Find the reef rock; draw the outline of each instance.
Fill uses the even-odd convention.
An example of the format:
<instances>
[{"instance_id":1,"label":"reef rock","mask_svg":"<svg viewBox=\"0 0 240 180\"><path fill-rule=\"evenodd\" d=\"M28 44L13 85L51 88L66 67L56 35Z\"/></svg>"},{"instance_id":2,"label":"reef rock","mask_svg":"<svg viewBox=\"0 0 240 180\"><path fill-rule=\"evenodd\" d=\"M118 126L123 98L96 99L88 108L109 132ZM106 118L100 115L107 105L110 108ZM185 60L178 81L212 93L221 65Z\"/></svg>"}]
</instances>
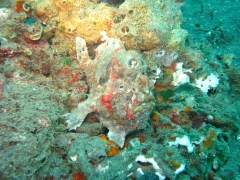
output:
<instances>
[{"instance_id":1,"label":"reef rock","mask_svg":"<svg viewBox=\"0 0 240 180\"><path fill-rule=\"evenodd\" d=\"M35 2L29 2L35 10L37 16L41 19L44 24L48 24L54 21L58 22L57 29L55 33L55 37L73 38L76 36L80 36L86 40L87 44L93 45L98 41L100 37L99 33L104 30L108 32L111 28L111 24L113 19L115 15L116 8L109 6L105 3L96 4L88 0L35 0Z\"/></svg>"},{"instance_id":2,"label":"reef rock","mask_svg":"<svg viewBox=\"0 0 240 180\"><path fill-rule=\"evenodd\" d=\"M56 29L55 38L61 37L68 38L73 38L77 36L84 38L88 45L94 46L100 37L99 34L101 31L105 31L114 38L121 39L125 44L126 49L141 51L147 51L154 50L160 47L164 49L168 52L176 51L178 54L184 50L184 44L188 33L181 28L182 18L180 7L183 3L179 3L174 0L126 0L118 6L108 5L108 1L86 0L28 0L35 11L39 19L41 19L44 24L48 24L53 21L57 22Z\"/></svg>"},{"instance_id":3,"label":"reef rock","mask_svg":"<svg viewBox=\"0 0 240 180\"><path fill-rule=\"evenodd\" d=\"M115 16L110 32L111 37L120 38L125 44L126 49L141 51L149 51L161 47L169 51L176 51L178 52L183 50L186 37L187 37L187 31L183 30L180 26L182 21L182 16L180 8L181 4L176 2L172 0L143 0L125 0L119 7L116 12Z\"/></svg>"},{"instance_id":4,"label":"reef rock","mask_svg":"<svg viewBox=\"0 0 240 180\"><path fill-rule=\"evenodd\" d=\"M66 114L68 126L70 130L74 130L81 125L87 115L92 112L96 112L96 115L102 124L109 129L108 136L109 139L115 142L121 147L124 145L125 137L127 134L137 129L143 129L146 127L148 118L154 106L154 99L150 87L153 87L153 80L148 79L146 72L147 65L140 54L135 51L127 51L120 40L106 37L105 42L98 46L95 51L95 56L94 60L90 59L89 57L85 40L81 37L77 37L76 42L77 58L80 64L81 70L85 72L90 90L88 97L84 102L78 104L78 107L70 113Z\"/></svg>"}]
</instances>

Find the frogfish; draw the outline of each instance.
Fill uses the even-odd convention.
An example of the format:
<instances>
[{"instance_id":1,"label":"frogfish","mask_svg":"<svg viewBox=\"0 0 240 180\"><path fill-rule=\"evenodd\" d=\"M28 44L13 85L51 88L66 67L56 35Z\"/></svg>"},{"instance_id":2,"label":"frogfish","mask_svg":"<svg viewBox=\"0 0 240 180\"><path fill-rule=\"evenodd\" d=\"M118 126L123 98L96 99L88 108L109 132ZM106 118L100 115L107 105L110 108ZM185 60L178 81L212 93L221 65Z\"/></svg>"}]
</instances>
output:
<instances>
[{"instance_id":1,"label":"frogfish","mask_svg":"<svg viewBox=\"0 0 240 180\"><path fill-rule=\"evenodd\" d=\"M115 142L122 148L124 144L126 135L133 131L146 128L150 114L155 104L152 90L153 84L152 80L147 77L147 65L141 54L133 50L126 50L122 41L114 38L106 37L104 42L95 49L95 56L92 60L89 56L87 46L85 40L80 37L76 37L76 45L77 57L81 71L85 73L90 90L87 99L83 102L79 103L75 109L71 112L64 115L67 120L69 130L76 130L76 128L81 126L85 118L88 114L93 112L99 120L101 124L109 130L107 135L109 139Z\"/></svg>"}]
</instances>

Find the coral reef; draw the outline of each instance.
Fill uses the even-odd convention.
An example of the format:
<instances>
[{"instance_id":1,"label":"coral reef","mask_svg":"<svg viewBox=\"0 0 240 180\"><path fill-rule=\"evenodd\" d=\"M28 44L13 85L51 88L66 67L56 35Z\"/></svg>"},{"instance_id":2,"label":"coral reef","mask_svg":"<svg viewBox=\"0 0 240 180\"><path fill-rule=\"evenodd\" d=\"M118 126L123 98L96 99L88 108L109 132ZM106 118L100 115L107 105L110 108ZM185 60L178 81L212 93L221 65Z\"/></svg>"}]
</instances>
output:
<instances>
[{"instance_id":1,"label":"coral reef","mask_svg":"<svg viewBox=\"0 0 240 180\"><path fill-rule=\"evenodd\" d=\"M0 134L1 160L0 179L85 179L92 180L169 179L173 180L188 179L239 179L240 120L239 115L239 77L240 77L238 20L236 14L239 10L239 3L234 1L229 2L213 0L209 1L155 0L14 0L6 1L0 0Z\"/></svg>"},{"instance_id":2,"label":"coral reef","mask_svg":"<svg viewBox=\"0 0 240 180\"><path fill-rule=\"evenodd\" d=\"M85 39L88 45L94 45L100 38L99 33L104 30L113 38L119 38L124 42L127 49L136 50L151 50L157 47L163 47L170 51L182 51L184 48L184 42L187 35L186 31L180 28L181 21L182 21L180 8L180 4L166 1L160 1L158 2L151 0L139 3L139 0L129 1L127 0L117 8L104 3L97 4L86 0L79 0L75 1L59 0L55 1L51 0L47 0L43 1L36 1L29 3L33 6L37 16L42 20L45 25L53 21L58 21L58 31L60 32L55 34L58 36L62 36L70 38L75 36L79 36Z\"/></svg>"}]
</instances>

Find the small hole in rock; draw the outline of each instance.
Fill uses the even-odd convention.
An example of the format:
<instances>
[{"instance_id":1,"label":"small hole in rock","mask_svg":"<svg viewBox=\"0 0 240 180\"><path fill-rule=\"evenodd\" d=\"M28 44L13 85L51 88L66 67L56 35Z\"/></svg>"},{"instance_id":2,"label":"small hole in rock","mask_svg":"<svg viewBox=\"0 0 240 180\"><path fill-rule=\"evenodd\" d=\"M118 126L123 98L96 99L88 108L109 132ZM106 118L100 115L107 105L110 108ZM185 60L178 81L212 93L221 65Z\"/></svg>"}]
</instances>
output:
<instances>
[{"instance_id":1,"label":"small hole in rock","mask_svg":"<svg viewBox=\"0 0 240 180\"><path fill-rule=\"evenodd\" d=\"M129 32L129 27L127 26L123 26L121 30L124 34L125 33Z\"/></svg>"},{"instance_id":2,"label":"small hole in rock","mask_svg":"<svg viewBox=\"0 0 240 180\"><path fill-rule=\"evenodd\" d=\"M120 17L121 21L122 20L127 16L125 14L121 14Z\"/></svg>"}]
</instances>

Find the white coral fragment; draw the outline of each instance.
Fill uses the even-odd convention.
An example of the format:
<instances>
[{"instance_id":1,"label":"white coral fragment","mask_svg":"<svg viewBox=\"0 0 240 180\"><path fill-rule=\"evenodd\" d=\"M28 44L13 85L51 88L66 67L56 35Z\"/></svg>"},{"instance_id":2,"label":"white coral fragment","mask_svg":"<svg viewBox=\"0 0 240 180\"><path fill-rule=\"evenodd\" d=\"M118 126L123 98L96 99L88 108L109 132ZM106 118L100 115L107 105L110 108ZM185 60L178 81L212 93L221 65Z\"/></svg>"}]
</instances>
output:
<instances>
[{"instance_id":1,"label":"white coral fragment","mask_svg":"<svg viewBox=\"0 0 240 180\"><path fill-rule=\"evenodd\" d=\"M192 153L194 151L195 147L195 145L193 145L190 141L189 137L185 135L182 137L177 137L175 141L173 142L169 142L170 147L171 146L175 145L176 146L180 145L182 146L186 146L188 150L189 153Z\"/></svg>"},{"instance_id":2,"label":"white coral fragment","mask_svg":"<svg viewBox=\"0 0 240 180\"><path fill-rule=\"evenodd\" d=\"M145 156L141 155L139 155L135 160L136 162L140 161L138 162L143 162L143 163L147 162L151 164L152 164L153 168L158 172L154 173L159 177L159 180L163 180L167 177L162 174L162 170L158 165L156 161L155 162L154 158L146 158Z\"/></svg>"}]
</instances>

